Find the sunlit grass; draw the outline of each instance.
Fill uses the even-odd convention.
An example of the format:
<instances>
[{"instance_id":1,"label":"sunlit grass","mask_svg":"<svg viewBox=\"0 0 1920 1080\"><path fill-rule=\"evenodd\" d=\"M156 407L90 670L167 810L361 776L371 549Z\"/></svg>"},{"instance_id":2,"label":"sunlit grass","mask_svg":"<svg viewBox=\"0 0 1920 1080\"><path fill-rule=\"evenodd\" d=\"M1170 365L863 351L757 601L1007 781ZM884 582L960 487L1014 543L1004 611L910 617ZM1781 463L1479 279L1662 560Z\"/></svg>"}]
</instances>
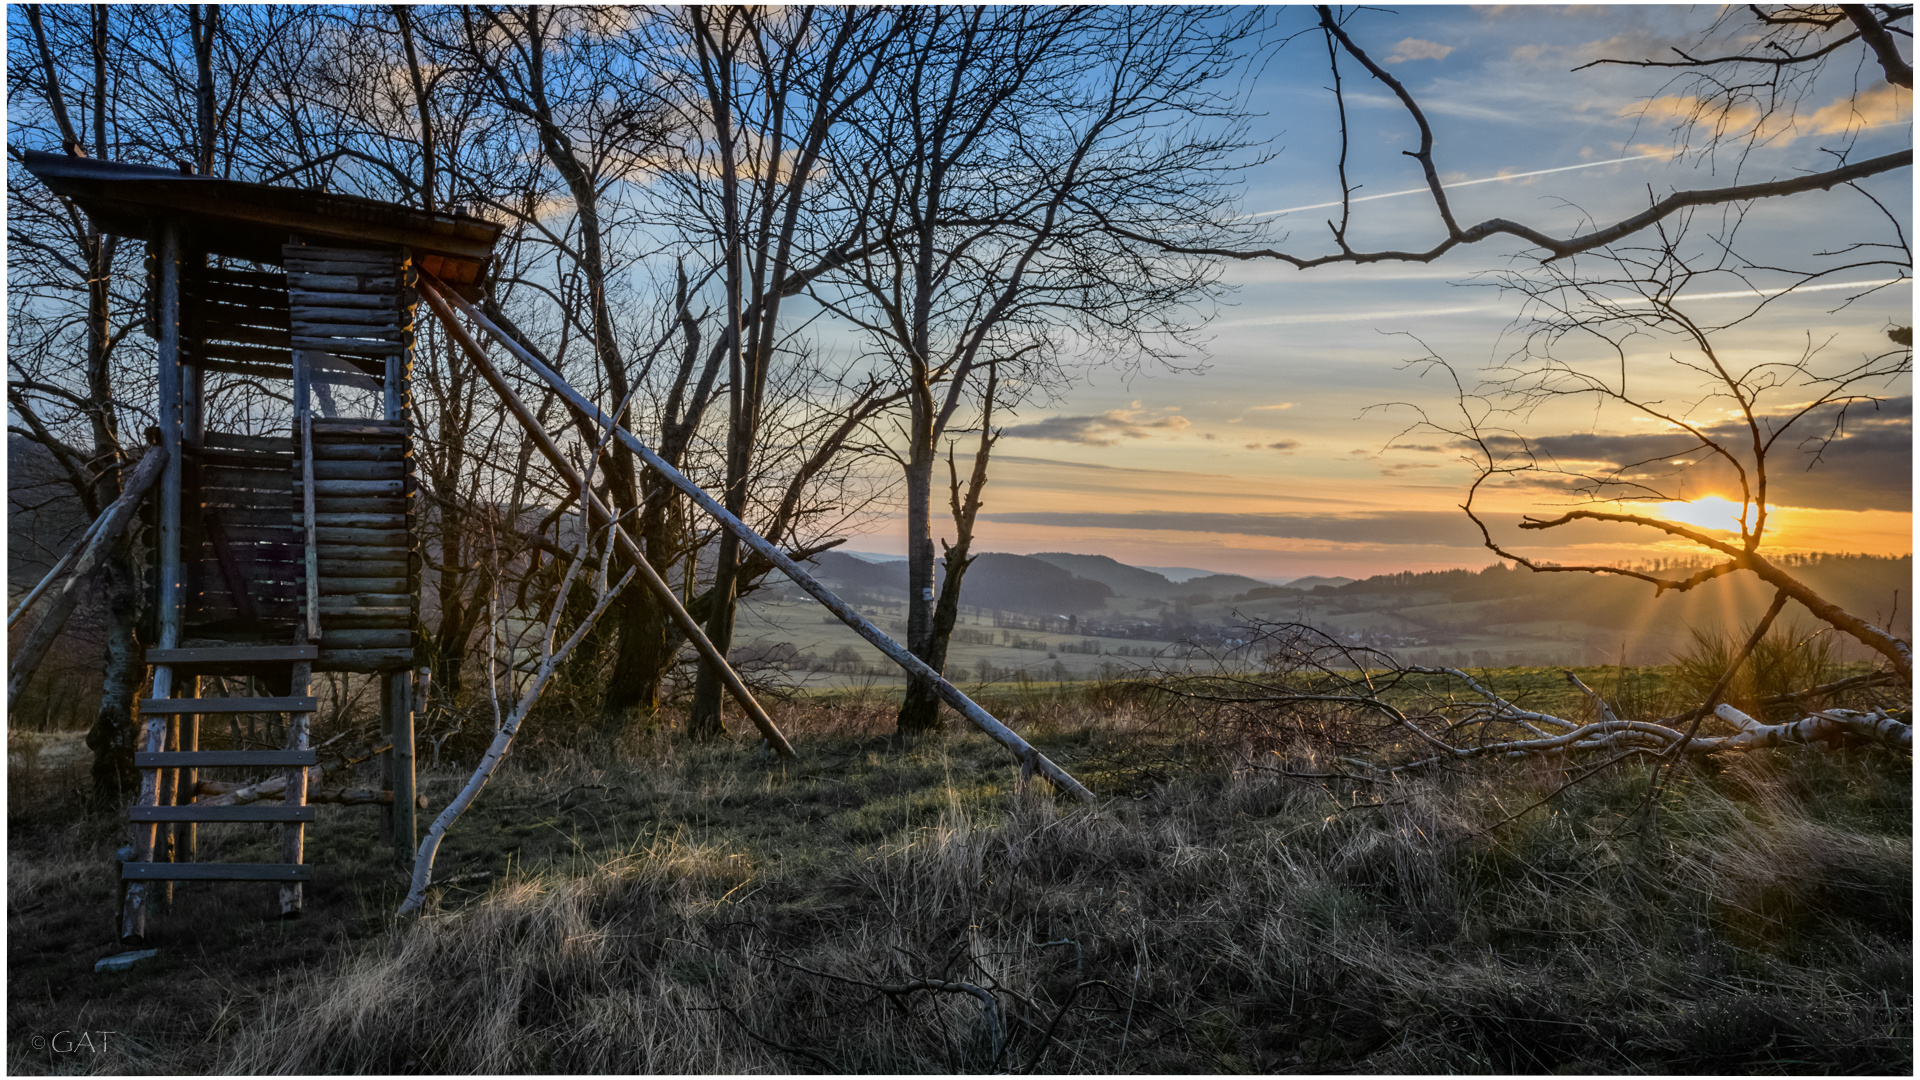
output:
<instances>
[{"instance_id":1,"label":"sunlit grass","mask_svg":"<svg viewBox=\"0 0 1920 1080\"><path fill-rule=\"evenodd\" d=\"M13 845L13 973L36 991L10 995L10 1023L23 1032L77 1014L112 1015L136 1035L97 1067L126 1072L942 1072L1333 1072L1903 1071L1911 1040L1909 762L1886 753L1771 752L1678 774L1650 823L1637 816L1651 773L1634 763L1601 774L1509 822L1566 781L1563 764L1478 762L1461 770L1351 785L1304 782L1252 766L1325 767L1304 749L1256 758L1107 681L981 687L982 697L1103 798L1096 814L1021 780L1002 749L975 733L895 741L890 703L874 697L788 701L776 715L803 755L791 763L754 752L752 740L697 746L661 730L609 746L568 746L512 759L442 851L449 884L418 924L391 924L401 886L372 835L373 813L324 809L309 844L319 875L304 923L268 923L264 891L196 886L154 921L167 940L155 965L109 981L85 974L90 929L108 925L112 831L53 821L59 779L16 775ZM968 994L914 995L897 1008L857 982L960 979L993 994L1006 1019L992 1022ZM1587 668L1580 675L1604 694L1652 699L1675 685L1672 669ZM1559 668L1477 671L1510 695L1570 701ZM11 1072L46 1071L15 1039ZM425 785L439 800L457 776L450 767Z\"/></svg>"}]
</instances>

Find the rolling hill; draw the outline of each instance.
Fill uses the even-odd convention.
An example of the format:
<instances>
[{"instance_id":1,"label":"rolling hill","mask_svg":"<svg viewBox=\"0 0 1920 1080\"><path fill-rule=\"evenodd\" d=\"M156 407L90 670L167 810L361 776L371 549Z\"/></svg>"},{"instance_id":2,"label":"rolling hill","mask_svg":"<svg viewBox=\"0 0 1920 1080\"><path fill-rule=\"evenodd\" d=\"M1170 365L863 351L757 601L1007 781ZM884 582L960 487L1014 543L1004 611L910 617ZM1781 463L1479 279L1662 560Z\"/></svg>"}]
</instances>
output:
<instances>
[{"instance_id":1,"label":"rolling hill","mask_svg":"<svg viewBox=\"0 0 1920 1080\"><path fill-rule=\"evenodd\" d=\"M1108 586L1116 596L1144 599L1184 600L1196 595L1225 599L1246 593L1250 590L1269 586L1268 582L1233 574L1211 574L1176 582L1155 571L1123 564L1107 556L1064 553L1039 553L1029 558L1050 563L1082 578L1100 582Z\"/></svg>"},{"instance_id":2,"label":"rolling hill","mask_svg":"<svg viewBox=\"0 0 1920 1080\"><path fill-rule=\"evenodd\" d=\"M971 565L962 584L962 604L1032 615L1069 615L1100 611L1117 592L1103 582L1082 577L1049 562L1026 556L998 553L982 553ZM827 585L888 603L904 600L908 587L907 562L873 563L831 551L818 554L813 561L821 580ZM936 566L936 583L944 581L944 561Z\"/></svg>"}]
</instances>

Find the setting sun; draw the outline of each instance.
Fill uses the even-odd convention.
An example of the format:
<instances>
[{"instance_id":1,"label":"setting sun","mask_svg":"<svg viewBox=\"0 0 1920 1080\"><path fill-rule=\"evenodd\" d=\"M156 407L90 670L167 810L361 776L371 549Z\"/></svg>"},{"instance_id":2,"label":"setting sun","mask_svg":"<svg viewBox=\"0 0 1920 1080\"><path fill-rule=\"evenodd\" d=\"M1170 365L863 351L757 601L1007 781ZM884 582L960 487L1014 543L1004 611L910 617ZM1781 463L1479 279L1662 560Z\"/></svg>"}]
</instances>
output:
<instances>
[{"instance_id":1,"label":"setting sun","mask_svg":"<svg viewBox=\"0 0 1920 1080\"><path fill-rule=\"evenodd\" d=\"M1708 496L1690 501L1669 501L1652 507L1657 515L1669 521L1705 529L1738 533L1741 527L1741 517L1745 504L1717 496ZM1770 515L1776 511L1776 507L1769 505L1765 508Z\"/></svg>"}]
</instances>

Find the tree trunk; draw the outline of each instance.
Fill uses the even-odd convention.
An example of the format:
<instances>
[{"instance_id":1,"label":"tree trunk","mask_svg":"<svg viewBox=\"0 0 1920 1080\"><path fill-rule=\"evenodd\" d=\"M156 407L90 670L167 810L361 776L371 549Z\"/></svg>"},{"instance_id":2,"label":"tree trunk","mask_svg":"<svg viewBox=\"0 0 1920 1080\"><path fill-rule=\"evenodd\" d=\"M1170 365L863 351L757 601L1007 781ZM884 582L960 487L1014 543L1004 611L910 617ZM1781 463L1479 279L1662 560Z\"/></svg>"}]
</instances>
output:
<instances>
[{"instance_id":1,"label":"tree trunk","mask_svg":"<svg viewBox=\"0 0 1920 1080\"><path fill-rule=\"evenodd\" d=\"M665 666L660 656L666 651L666 619L656 598L647 592L636 590L621 598L614 611L616 636L615 661L607 682L602 705L602 722L609 734L616 734L630 726L643 724L658 711Z\"/></svg>"},{"instance_id":2,"label":"tree trunk","mask_svg":"<svg viewBox=\"0 0 1920 1080\"><path fill-rule=\"evenodd\" d=\"M133 631L138 617L137 577L130 557L121 553L107 562L103 574L106 614L106 649L101 703L85 742L94 755L92 767L93 803L98 810L118 810L138 789L138 774L133 765L137 731L132 707L144 678L143 653Z\"/></svg>"},{"instance_id":3,"label":"tree trunk","mask_svg":"<svg viewBox=\"0 0 1920 1080\"><path fill-rule=\"evenodd\" d=\"M617 609L616 663L608 681L602 709L603 723L612 734L631 723L650 722L660 709L663 683L683 640L666 609L650 591L636 590L622 598ZM638 542L646 558L663 579L671 580L677 554L666 508L649 509L640 523Z\"/></svg>"},{"instance_id":4,"label":"tree trunk","mask_svg":"<svg viewBox=\"0 0 1920 1080\"><path fill-rule=\"evenodd\" d=\"M462 688L462 670L466 655L466 645L470 630L470 625L458 618L461 608L456 594L450 603L443 585L442 597L445 607L433 658L431 679L442 700L452 707L459 707Z\"/></svg>"},{"instance_id":5,"label":"tree trunk","mask_svg":"<svg viewBox=\"0 0 1920 1080\"><path fill-rule=\"evenodd\" d=\"M964 492L950 451L949 456L949 502L957 538L946 552L946 576L939 589L937 604L932 601L933 568L930 520L931 454L925 470L917 471L917 486L921 489L921 508L916 516L911 497L916 478L909 478L910 500L909 515L914 549L924 545L928 570L925 578L911 577L914 590L909 602L919 600L930 610L924 638L909 647L935 671L944 675L948 648L957 617L963 579L972 559L970 548L987 474L991 450L998 437L992 427L992 414L998 379L997 371L990 369L981 424L981 438ZM897 729L904 734L937 730L940 726L940 697L930 681L911 677L899 715Z\"/></svg>"},{"instance_id":6,"label":"tree trunk","mask_svg":"<svg viewBox=\"0 0 1920 1080\"><path fill-rule=\"evenodd\" d=\"M716 576L711 592L712 600L704 630L717 651L724 657L729 654L734 629L737 592L739 540L730 532L723 532L718 542ZM702 663L698 672L692 709L689 715L687 734L696 741L709 741L725 735L722 720L722 690L718 674L708 664ZM735 509L735 490L729 488L726 508L738 517L745 508Z\"/></svg>"},{"instance_id":7,"label":"tree trunk","mask_svg":"<svg viewBox=\"0 0 1920 1080\"><path fill-rule=\"evenodd\" d=\"M908 613L907 648L936 671L941 671L945 650L945 636L937 634L935 608L936 557L930 522L933 459L930 446L917 439L906 477L908 501ZM931 683L911 678L896 722L899 734L910 735L936 731L940 728L939 699ZM947 588L956 588L950 569Z\"/></svg>"},{"instance_id":8,"label":"tree trunk","mask_svg":"<svg viewBox=\"0 0 1920 1080\"><path fill-rule=\"evenodd\" d=\"M916 652L929 666L943 674L952 632L957 622L961 583L970 560L965 554L966 537L948 550L946 561L946 574L939 590L937 602L933 605L931 629L924 652ZM911 678L898 720L898 728L901 733L926 732L940 729L940 698L931 683Z\"/></svg>"}]
</instances>

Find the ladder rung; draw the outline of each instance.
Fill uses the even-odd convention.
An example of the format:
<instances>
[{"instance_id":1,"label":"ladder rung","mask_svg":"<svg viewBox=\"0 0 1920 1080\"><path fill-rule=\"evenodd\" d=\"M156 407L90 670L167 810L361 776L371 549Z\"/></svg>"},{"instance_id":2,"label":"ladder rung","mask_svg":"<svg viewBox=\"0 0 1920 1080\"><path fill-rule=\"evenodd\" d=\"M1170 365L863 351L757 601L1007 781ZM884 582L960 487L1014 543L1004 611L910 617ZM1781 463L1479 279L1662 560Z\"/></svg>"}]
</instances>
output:
<instances>
[{"instance_id":1,"label":"ladder rung","mask_svg":"<svg viewBox=\"0 0 1920 1080\"><path fill-rule=\"evenodd\" d=\"M303 864L273 863L181 863L127 862L122 865L122 880L230 880L253 881L310 881L310 866Z\"/></svg>"},{"instance_id":2,"label":"ladder rung","mask_svg":"<svg viewBox=\"0 0 1920 1080\"><path fill-rule=\"evenodd\" d=\"M317 710L317 699L311 696L295 697L160 698L142 700L140 709L143 714L195 714L271 712L313 712Z\"/></svg>"},{"instance_id":3,"label":"ladder rung","mask_svg":"<svg viewBox=\"0 0 1920 1080\"><path fill-rule=\"evenodd\" d=\"M318 764L317 750L237 751L187 751L135 752L135 764L136 768L168 768L244 766L312 766Z\"/></svg>"},{"instance_id":4,"label":"ladder rung","mask_svg":"<svg viewBox=\"0 0 1920 1080\"><path fill-rule=\"evenodd\" d=\"M129 821L245 822L262 822L285 821L310 822L315 820L315 808L310 806L256 805L216 806L199 806L190 804L177 806L138 806L130 808Z\"/></svg>"},{"instance_id":5,"label":"ladder rung","mask_svg":"<svg viewBox=\"0 0 1920 1080\"><path fill-rule=\"evenodd\" d=\"M404 434L408 427L406 421L381 421L345 418L326 418L314 417L311 422L314 431L336 434L346 433L355 434Z\"/></svg>"},{"instance_id":6,"label":"ladder rung","mask_svg":"<svg viewBox=\"0 0 1920 1080\"><path fill-rule=\"evenodd\" d=\"M270 646L204 647L165 649L156 648L147 650L146 661L150 664L188 665L229 663L236 664L248 664L260 662L314 660L318 658L318 647L314 645L282 645Z\"/></svg>"}]
</instances>

